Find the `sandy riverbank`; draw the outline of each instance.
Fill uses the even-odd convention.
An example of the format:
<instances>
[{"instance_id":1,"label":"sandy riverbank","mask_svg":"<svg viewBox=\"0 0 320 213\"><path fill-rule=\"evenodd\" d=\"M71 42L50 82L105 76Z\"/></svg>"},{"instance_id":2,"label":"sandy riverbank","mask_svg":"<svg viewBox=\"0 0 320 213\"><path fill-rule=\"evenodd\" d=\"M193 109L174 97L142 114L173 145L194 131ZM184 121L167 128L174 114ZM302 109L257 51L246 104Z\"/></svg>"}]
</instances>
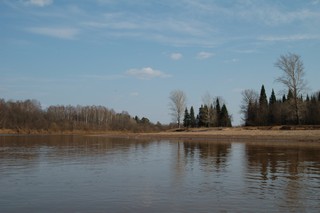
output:
<instances>
[{"instance_id":1,"label":"sandy riverbank","mask_svg":"<svg viewBox=\"0 0 320 213\"><path fill-rule=\"evenodd\" d=\"M246 141L244 140L267 141L284 141L307 142L313 142L320 143L320 129L302 129L283 130L279 128L260 128L246 128L239 127L235 128L212 128L181 130L173 130L164 132L154 133L113 133L102 134L99 136L117 137L136 138L159 139L172 139L195 140L239 140Z\"/></svg>"},{"instance_id":2,"label":"sandy riverbank","mask_svg":"<svg viewBox=\"0 0 320 213\"><path fill-rule=\"evenodd\" d=\"M320 128L308 127L292 127L288 128L278 127L236 127L232 128L199 128L184 130L186 129L178 129L155 133L142 133L120 132L101 132L79 131L56 132L36 131L27 131L19 132L18 134L45 135L50 134L61 135L82 135L99 136L110 137L152 139L172 139L195 140L241 140L278 141L282 141L309 142L320 143ZM15 130L0 130L0 134L17 134Z\"/></svg>"}]
</instances>

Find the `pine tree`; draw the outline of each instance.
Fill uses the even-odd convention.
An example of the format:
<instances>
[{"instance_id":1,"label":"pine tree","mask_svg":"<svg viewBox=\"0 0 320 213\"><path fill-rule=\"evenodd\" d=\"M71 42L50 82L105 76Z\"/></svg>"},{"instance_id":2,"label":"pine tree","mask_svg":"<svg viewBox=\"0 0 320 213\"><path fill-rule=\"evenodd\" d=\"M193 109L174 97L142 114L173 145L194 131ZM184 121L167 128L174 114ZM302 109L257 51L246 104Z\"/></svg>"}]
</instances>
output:
<instances>
[{"instance_id":1,"label":"pine tree","mask_svg":"<svg viewBox=\"0 0 320 213\"><path fill-rule=\"evenodd\" d=\"M217 98L216 101L216 107L215 105L216 113L216 126L220 126L220 122L221 118L220 119L221 111L221 110L219 98Z\"/></svg>"},{"instance_id":2,"label":"pine tree","mask_svg":"<svg viewBox=\"0 0 320 213\"><path fill-rule=\"evenodd\" d=\"M184 117L183 122L184 127L189 128L190 126L190 116L187 108L186 108L184 113Z\"/></svg>"},{"instance_id":3,"label":"pine tree","mask_svg":"<svg viewBox=\"0 0 320 213\"><path fill-rule=\"evenodd\" d=\"M287 100L285 95L283 95L282 99L282 103L286 102Z\"/></svg>"},{"instance_id":4,"label":"pine tree","mask_svg":"<svg viewBox=\"0 0 320 213\"><path fill-rule=\"evenodd\" d=\"M224 103L221 109L220 116L220 122L221 126L226 127L231 127L231 120L229 115L228 112L227 108L225 104Z\"/></svg>"},{"instance_id":5,"label":"pine tree","mask_svg":"<svg viewBox=\"0 0 320 213\"><path fill-rule=\"evenodd\" d=\"M276 102L277 103L276 97L273 88L272 91L269 101L269 105L268 120L268 124L271 125L275 125L276 121L276 114L275 116L277 108Z\"/></svg>"},{"instance_id":6,"label":"pine tree","mask_svg":"<svg viewBox=\"0 0 320 213\"><path fill-rule=\"evenodd\" d=\"M191 106L190 111L190 125L192 128L196 127L196 120L194 112L194 110L193 106Z\"/></svg>"},{"instance_id":7,"label":"pine tree","mask_svg":"<svg viewBox=\"0 0 320 213\"><path fill-rule=\"evenodd\" d=\"M276 103L277 100L276 99L275 93L273 89L272 88L272 92L269 100L269 106L270 106Z\"/></svg>"},{"instance_id":8,"label":"pine tree","mask_svg":"<svg viewBox=\"0 0 320 213\"><path fill-rule=\"evenodd\" d=\"M262 85L260 93L259 102L259 107L258 124L261 125L267 125L268 117L268 103L266 94L265 90L264 85Z\"/></svg>"}]
</instances>

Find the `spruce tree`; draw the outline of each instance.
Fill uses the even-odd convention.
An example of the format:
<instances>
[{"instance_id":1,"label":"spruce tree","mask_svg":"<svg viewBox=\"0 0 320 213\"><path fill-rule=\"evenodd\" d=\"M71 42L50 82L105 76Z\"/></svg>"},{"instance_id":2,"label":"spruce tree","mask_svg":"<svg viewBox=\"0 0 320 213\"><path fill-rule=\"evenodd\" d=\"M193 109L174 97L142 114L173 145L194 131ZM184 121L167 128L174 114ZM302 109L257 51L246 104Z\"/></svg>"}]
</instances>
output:
<instances>
[{"instance_id":1,"label":"spruce tree","mask_svg":"<svg viewBox=\"0 0 320 213\"><path fill-rule=\"evenodd\" d=\"M287 100L285 95L283 95L282 99L282 103L286 102L286 100Z\"/></svg>"},{"instance_id":2,"label":"spruce tree","mask_svg":"<svg viewBox=\"0 0 320 213\"><path fill-rule=\"evenodd\" d=\"M275 94L273 88L272 91L269 101L269 105L268 120L268 124L271 125L275 125L276 119L276 115L275 115L277 108L276 102L277 104L277 102Z\"/></svg>"},{"instance_id":3,"label":"spruce tree","mask_svg":"<svg viewBox=\"0 0 320 213\"><path fill-rule=\"evenodd\" d=\"M231 127L231 123L230 116L229 116L227 108L225 104L224 103L221 109L220 116L220 126L227 127Z\"/></svg>"},{"instance_id":4,"label":"spruce tree","mask_svg":"<svg viewBox=\"0 0 320 213\"><path fill-rule=\"evenodd\" d=\"M191 106L190 111L190 125L192 128L196 127L196 120L194 112L194 110L193 106Z\"/></svg>"},{"instance_id":5,"label":"spruce tree","mask_svg":"<svg viewBox=\"0 0 320 213\"><path fill-rule=\"evenodd\" d=\"M217 98L216 101L216 107L215 105L216 113L216 126L220 126L220 122L221 118L220 119L221 111L221 110L219 98Z\"/></svg>"},{"instance_id":6,"label":"spruce tree","mask_svg":"<svg viewBox=\"0 0 320 213\"><path fill-rule=\"evenodd\" d=\"M187 108L186 108L184 113L184 117L183 122L184 127L186 127L186 128L190 127L190 116Z\"/></svg>"},{"instance_id":7,"label":"spruce tree","mask_svg":"<svg viewBox=\"0 0 320 213\"><path fill-rule=\"evenodd\" d=\"M265 90L264 85L262 85L260 93L259 102L259 107L258 124L261 125L266 125L268 120L268 103L266 94Z\"/></svg>"},{"instance_id":8,"label":"spruce tree","mask_svg":"<svg viewBox=\"0 0 320 213\"><path fill-rule=\"evenodd\" d=\"M276 103L276 98L274 90L272 88L272 92L269 100L269 106L270 106Z\"/></svg>"}]
</instances>

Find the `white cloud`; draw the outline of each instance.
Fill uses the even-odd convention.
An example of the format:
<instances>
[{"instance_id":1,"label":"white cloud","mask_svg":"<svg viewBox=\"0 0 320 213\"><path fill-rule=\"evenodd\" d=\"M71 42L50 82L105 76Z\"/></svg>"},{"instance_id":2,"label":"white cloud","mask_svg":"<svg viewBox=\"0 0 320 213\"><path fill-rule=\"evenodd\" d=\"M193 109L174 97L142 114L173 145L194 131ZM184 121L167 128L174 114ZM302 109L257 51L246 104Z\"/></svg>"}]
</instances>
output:
<instances>
[{"instance_id":1,"label":"white cloud","mask_svg":"<svg viewBox=\"0 0 320 213\"><path fill-rule=\"evenodd\" d=\"M59 28L41 27L35 27L33 28L27 28L27 31L31 32L31 33L43 35L57 38L64 39L75 39L76 35L79 33L78 29L72 28Z\"/></svg>"},{"instance_id":2,"label":"white cloud","mask_svg":"<svg viewBox=\"0 0 320 213\"><path fill-rule=\"evenodd\" d=\"M130 69L124 73L127 75L135 77L139 79L148 80L154 78L164 78L171 77L171 76L161 71L152 69L151 67L144 67L146 68L136 69Z\"/></svg>"},{"instance_id":3,"label":"white cloud","mask_svg":"<svg viewBox=\"0 0 320 213\"><path fill-rule=\"evenodd\" d=\"M213 56L214 56L214 54L209 52L200 52L197 54L197 58L200 59L207 59Z\"/></svg>"},{"instance_id":4,"label":"white cloud","mask_svg":"<svg viewBox=\"0 0 320 213\"><path fill-rule=\"evenodd\" d=\"M181 53L172 53L170 56L171 59L174 60L179 60L183 57Z\"/></svg>"},{"instance_id":5,"label":"white cloud","mask_svg":"<svg viewBox=\"0 0 320 213\"><path fill-rule=\"evenodd\" d=\"M50 5L53 3L53 0L27 0L26 3L28 5L30 5L42 7Z\"/></svg>"},{"instance_id":6,"label":"white cloud","mask_svg":"<svg viewBox=\"0 0 320 213\"><path fill-rule=\"evenodd\" d=\"M262 36L258 38L258 40L265 41L269 41L273 42L282 41L290 42L293 41L310 40L319 40L320 38L320 36L318 35L313 35L299 34L297 35L279 36Z\"/></svg>"},{"instance_id":7,"label":"white cloud","mask_svg":"<svg viewBox=\"0 0 320 213\"><path fill-rule=\"evenodd\" d=\"M241 18L252 21L259 21L267 25L272 26L277 26L292 23L296 21L303 21L308 19L311 20L318 19L320 18L320 14L316 12L314 12L308 9L303 9L295 11L285 11L276 6L275 6L271 4L266 4L262 5L258 3L259 4L253 4L249 3L249 9L240 9L240 11L236 13L238 17Z\"/></svg>"}]
</instances>

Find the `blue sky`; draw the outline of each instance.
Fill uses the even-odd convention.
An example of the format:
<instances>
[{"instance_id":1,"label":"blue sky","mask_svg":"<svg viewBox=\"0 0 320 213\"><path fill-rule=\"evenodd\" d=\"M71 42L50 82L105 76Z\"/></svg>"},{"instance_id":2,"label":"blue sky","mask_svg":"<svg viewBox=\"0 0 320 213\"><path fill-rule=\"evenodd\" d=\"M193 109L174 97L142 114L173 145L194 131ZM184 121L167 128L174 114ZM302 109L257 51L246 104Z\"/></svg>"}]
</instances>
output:
<instances>
[{"instance_id":1,"label":"blue sky","mask_svg":"<svg viewBox=\"0 0 320 213\"><path fill-rule=\"evenodd\" d=\"M196 0L159 1L148 0L2 0L0 3L0 97L13 100L36 99L40 101L43 107L59 104L68 105L103 105L118 111L128 111L131 115L146 116L154 122L168 123L172 120L169 115L168 104L170 91L177 89L183 90L187 94L188 106L200 107L204 95L222 96L235 123L239 124L241 120L239 112L241 101L241 91L245 89L254 89L260 92L261 84L265 85L268 98L273 87L278 92L284 89L282 85L275 83L274 79L282 74L273 65L280 55L290 52L299 54L304 62L307 79L311 93L319 90L320 68L320 0L284 0L280 1L264 0L236 0L232 1Z\"/></svg>"}]
</instances>

